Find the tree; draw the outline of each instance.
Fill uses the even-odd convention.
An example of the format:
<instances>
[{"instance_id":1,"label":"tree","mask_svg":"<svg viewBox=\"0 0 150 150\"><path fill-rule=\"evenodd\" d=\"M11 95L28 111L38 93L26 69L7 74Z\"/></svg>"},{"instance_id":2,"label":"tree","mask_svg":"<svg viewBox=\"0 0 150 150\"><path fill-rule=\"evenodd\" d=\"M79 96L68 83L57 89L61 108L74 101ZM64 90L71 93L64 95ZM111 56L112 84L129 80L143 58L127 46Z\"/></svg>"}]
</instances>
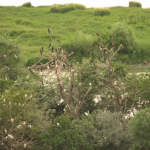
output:
<instances>
[{"instance_id":1,"label":"tree","mask_svg":"<svg viewBox=\"0 0 150 150\"><path fill-rule=\"evenodd\" d=\"M113 23L111 30L111 36L114 37L115 37L115 43L116 47L119 47L120 43L121 44L123 45L123 49L124 50L120 51L120 53L125 54L131 54L136 50L137 46L137 44L134 33L132 28L124 23L119 22L114 24Z\"/></svg>"}]
</instances>

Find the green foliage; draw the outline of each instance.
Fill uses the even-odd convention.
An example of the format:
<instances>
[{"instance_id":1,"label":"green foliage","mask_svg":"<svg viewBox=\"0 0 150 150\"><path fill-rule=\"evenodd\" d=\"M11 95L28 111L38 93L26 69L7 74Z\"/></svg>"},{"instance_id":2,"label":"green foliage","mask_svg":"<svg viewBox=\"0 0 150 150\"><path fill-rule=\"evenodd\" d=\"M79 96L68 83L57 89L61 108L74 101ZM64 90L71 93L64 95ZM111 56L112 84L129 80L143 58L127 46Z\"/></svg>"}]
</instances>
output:
<instances>
[{"instance_id":1,"label":"green foliage","mask_svg":"<svg viewBox=\"0 0 150 150\"><path fill-rule=\"evenodd\" d=\"M32 6L31 2L27 2L22 5L25 7L32 7Z\"/></svg>"},{"instance_id":2,"label":"green foliage","mask_svg":"<svg viewBox=\"0 0 150 150\"><path fill-rule=\"evenodd\" d=\"M126 124L122 119L123 119L121 114L112 113L108 111L97 111L91 115L85 116L82 117L81 120L75 120L73 121L74 123L77 127L79 132L83 137L85 139L93 146L93 149L98 150L96 149L105 150L121 150L119 149L125 150L128 146L128 130L127 126L124 125Z\"/></svg>"},{"instance_id":3,"label":"green foliage","mask_svg":"<svg viewBox=\"0 0 150 150\"><path fill-rule=\"evenodd\" d=\"M1 67L0 73L0 77L1 81L0 79L1 85L0 83L0 88L1 94L7 87L8 89L8 85L11 85L13 82L13 80L16 80L18 75L19 75L19 70L17 69L18 65L18 64L20 61L20 55L19 57L20 51L16 43L16 41L12 40L7 37L0 36L0 54L1 52L0 59L0 69Z\"/></svg>"},{"instance_id":4,"label":"green foliage","mask_svg":"<svg viewBox=\"0 0 150 150\"><path fill-rule=\"evenodd\" d=\"M133 1L129 1L129 7L132 8L130 7L142 8L142 4L138 2Z\"/></svg>"},{"instance_id":5,"label":"green foliage","mask_svg":"<svg viewBox=\"0 0 150 150\"><path fill-rule=\"evenodd\" d=\"M86 34L81 31L79 31L77 30L73 37L72 36L71 42L66 44L68 47L63 46L61 47L66 48L66 50L70 53L72 51L74 51L74 56L73 56L74 58L73 59L80 62L82 61L83 57L87 57L86 58L88 57L90 52L92 49L93 39L91 35L90 34Z\"/></svg>"},{"instance_id":6,"label":"green foliage","mask_svg":"<svg viewBox=\"0 0 150 150\"><path fill-rule=\"evenodd\" d=\"M137 114L132 118L131 119L129 123L130 130L131 136L131 141L132 149L135 150L146 150L150 149L150 121L149 122L150 118L150 109L148 108L144 108L146 109L143 109L137 112Z\"/></svg>"},{"instance_id":7,"label":"green foliage","mask_svg":"<svg viewBox=\"0 0 150 150\"><path fill-rule=\"evenodd\" d=\"M83 138L78 132L77 128L72 124L71 120L70 120L68 115L64 115L59 117L58 117L54 123L54 124L49 126L39 137L41 141L41 144L39 141L39 146L36 146L35 150L36 149L43 150L47 149L48 150L52 149L55 150L72 150L85 149L90 150L91 148L91 147L88 143L88 142L83 139Z\"/></svg>"},{"instance_id":8,"label":"green foliage","mask_svg":"<svg viewBox=\"0 0 150 150\"><path fill-rule=\"evenodd\" d=\"M117 62L112 62L112 67L114 68L114 72L116 76L121 77L125 77L129 72L130 67L125 64L126 63L122 63L119 61L115 61Z\"/></svg>"},{"instance_id":9,"label":"green foliage","mask_svg":"<svg viewBox=\"0 0 150 150\"><path fill-rule=\"evenodd\" d=\"M121 43L123 46L123 50L119 51L120 53L125 54L132 54L137 48L137 44L133 30L131 27L124 23L119 22L114 24L113 24L111 29L111 33L112 37L115 37L115 45L116 49L118 48Z\"/></svg>"},{"instance_id":10,"label":"green foliage","mask_svg":"<svg viewBox=\"0 0 150 150\"><path fill-rule=\"evenodd\" d=\"M65 4L63 5L57 4L53 5L50 7L50 12L55 13L64 13L78 9L83 10L87 8L83 5L79 4Z\"/></svg>"},{"instance_id":11,"label":"green foliage","mask_svg":"<svg viewBox=\"0 0 150 150\"><path fill-rule=\"evenodd\" d=\"M34 135L33 124L32 125L34 118L35 120L33 107L28 101L31 100L31 99L29 95L30 94L29 91L19 91L15 92L9 91L7 93L3 93L0 98L0 128L1 132L0 133L0 137L1 141L0 146L2 149L22 149L24 148L24 144L26 144L26 147L29 148L31 147Z\"/></svg>"},{"instance_id":12,"label":"green foliage","mask_svg":"<svg viewBox=\"0 0 150 150\"><path fill-rule=\"evenodd\" d=\"M110 9L106 8L101 8L99 9L94 9L94 15L97 16L105 16L110 15L111 12Z\"/></svg>"}]
</instances>

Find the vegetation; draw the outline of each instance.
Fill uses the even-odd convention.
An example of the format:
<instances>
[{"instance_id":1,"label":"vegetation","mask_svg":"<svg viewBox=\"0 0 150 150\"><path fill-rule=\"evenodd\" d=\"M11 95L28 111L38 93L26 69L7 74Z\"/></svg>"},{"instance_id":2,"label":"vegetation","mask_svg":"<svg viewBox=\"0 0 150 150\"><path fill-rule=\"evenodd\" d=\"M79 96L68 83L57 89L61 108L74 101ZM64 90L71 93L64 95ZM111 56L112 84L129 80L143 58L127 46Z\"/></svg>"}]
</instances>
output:
<instances>
[{"instance_id":1,"label":"vegetation","mask_svg":"<svg viewBox=\"0 0 150 150\"><path fill-rule=\"evenodd\" d=\"M31 2L27 2L22 5L25 7L32 7L32 6Z\"/></svg>"},{"instance_id":2,"label":"vegetation","mask_svg":"<svg viewBox=\"0 0 150 150\"><path fill-rule=\"evenodd\" d=\"M79 4L64 4L66 5L54 4L56 5L52 5L50 8L50 12L53 13L65 13L70 11L77 10L77 9L82 10L86 9L87 8L83 5Z\"/></svg>"},{"instance_id":3,"label":"vegetation","mask_svg":"<svg viewBox=\"0 0 150 150\"><path fill-rule=\"evenodd\" d=\"M108 8L98 8L94 10L94 15L97 16L105 16L110 15L111 12L110 11Z\"/></svg>"},{"instance_id":4,"label":"vegetation","mask_svg":"<svg viewBox=\"0 0 150 150\"><path fill-rule=\"evenodd\" d=\"M130 1L129 3L129 7L133 7L142 8L142 4L138 2Z\"/></svg>"},{"instance_id":5,"label":"vegetation","mask_svg":"<svg viewBox=\"0 0 150 150\"><path fill-rule=\"evenodd\" d=\"M117 7L109 8L110 15L95 15L96 8L86 8L82 5L78 4L67 4L65 5L42 6L36 7L0 7L1 16L0 20L4 20L0 27L0 52L1 50L0 60L0 150L15 149L28 149L37 150L46 149L53 150L57 149L68 150L74 150L83 149L92 150L105 149L103 150L149 149L149 141L147 142L149 135L149 121L150 77L149 73L132 73L128 72L133 68L128 63L139 63L147 64L149 60L149 33L149 9L145 9ZM56 13L56 7L59 12Z\"/></svg>"},{"instance_id":6,"label":"vegetation","mask_svg":"<svg viewBox=\"0 0 150 150\"><path fill-rule=\"evenodd\" d=\"M150 148L149 137L150 132L149 131L149 125L150 113L150 109L148 108L147 108L140 110L135 116L135 117L130 120L130 130L131 136L132 142L131 140L132 145L132 149L139 149L137 150L141 149L145 150Z\"/></svg>"}]
</instances>

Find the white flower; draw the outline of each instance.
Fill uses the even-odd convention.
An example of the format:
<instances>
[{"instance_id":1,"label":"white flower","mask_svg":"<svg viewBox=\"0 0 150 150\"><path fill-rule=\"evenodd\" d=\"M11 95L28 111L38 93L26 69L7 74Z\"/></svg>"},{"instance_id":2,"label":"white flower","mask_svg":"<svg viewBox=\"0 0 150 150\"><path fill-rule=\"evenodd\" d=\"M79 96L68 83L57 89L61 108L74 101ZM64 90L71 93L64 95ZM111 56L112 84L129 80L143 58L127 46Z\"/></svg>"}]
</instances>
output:
<instances>
[{"instance_id":1,"label":"white flower","mask_svg":"<svg viewBox=\"0 0 150 150\"><path fill-rule=\"evenodd\" d=\"M61 124L57 123L57 127L58 126Z\"/></svg>"},{"instance_id":2,"label":"white flower","mask_svg":"<svg viewBox=\"0 0 150 150\"><path fill-rule=\"evenodd\" d=\"M7 100L4 99L3 101L5 102Z\"/></svg>"},{"instance_id":3,"label":"white flower","mask_svg":"<svg viewBox=\"0 0 150 150\"><path fill-rule=\"evenodd\" d=\"M5 57L6 57L5 53L4 56Z\"/></svg>"},{"instance_id":4,"label":"white flower","mask_svg":"<svg viewBox=\"0 0 150 150\"><path fill-rule=\"evenodd\" d=\"M9 139L10 138L13 138L12 134L8 134Z\"/></svg>"},{"instance_id":5,"label":"white flower","mask_svg":"<svg viewBox=\"0 0 150 150\"><path fill-rule=\"evenodd\" d=\"M27 97L27 94L25 94L25 97Z\"/></svg>"},{"instance_id":6,"label":"white flower","mask_svg":"<svg viewBox=\"0 0 150 150\"><path fill-rule=\"evenodd\" d=\"M7 133L7 130L5 128L5 133Z\"/></svg>"},{"instance_id":7,"label":"white flower","mask_svg":"<svg viewBox=\"0 0 150 150\"><path fill-rule=\"evenodd\" d=\"M90 86L93 84L89 83Z\"/></svg>"},{"instance_id":8,"label":"white flower","mask_svg":"<svg viewBox=\"0 0 150 150\"><path fill-rule=\"evenodd\" d=\"M17 58L17 55L15 53L15 58Z\"/></svg>"}]
</instances>

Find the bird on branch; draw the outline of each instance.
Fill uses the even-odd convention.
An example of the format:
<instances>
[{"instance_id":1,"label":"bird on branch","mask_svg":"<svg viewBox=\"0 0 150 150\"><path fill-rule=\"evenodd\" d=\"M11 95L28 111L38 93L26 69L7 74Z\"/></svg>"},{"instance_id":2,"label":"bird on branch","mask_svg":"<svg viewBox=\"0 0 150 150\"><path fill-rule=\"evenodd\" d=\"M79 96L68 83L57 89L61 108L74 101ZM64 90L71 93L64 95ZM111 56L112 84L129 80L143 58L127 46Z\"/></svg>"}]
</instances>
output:
<instances>
[{"instance_id":1,"label":"bird on branch","mask_svg":"<svg viewBox=\"0 0 150 150\"><path fill-rule=\"evenodd\" d=\"M48 32L50 35L50 29L48 27Z\"/></svg>"}]
</instances>

